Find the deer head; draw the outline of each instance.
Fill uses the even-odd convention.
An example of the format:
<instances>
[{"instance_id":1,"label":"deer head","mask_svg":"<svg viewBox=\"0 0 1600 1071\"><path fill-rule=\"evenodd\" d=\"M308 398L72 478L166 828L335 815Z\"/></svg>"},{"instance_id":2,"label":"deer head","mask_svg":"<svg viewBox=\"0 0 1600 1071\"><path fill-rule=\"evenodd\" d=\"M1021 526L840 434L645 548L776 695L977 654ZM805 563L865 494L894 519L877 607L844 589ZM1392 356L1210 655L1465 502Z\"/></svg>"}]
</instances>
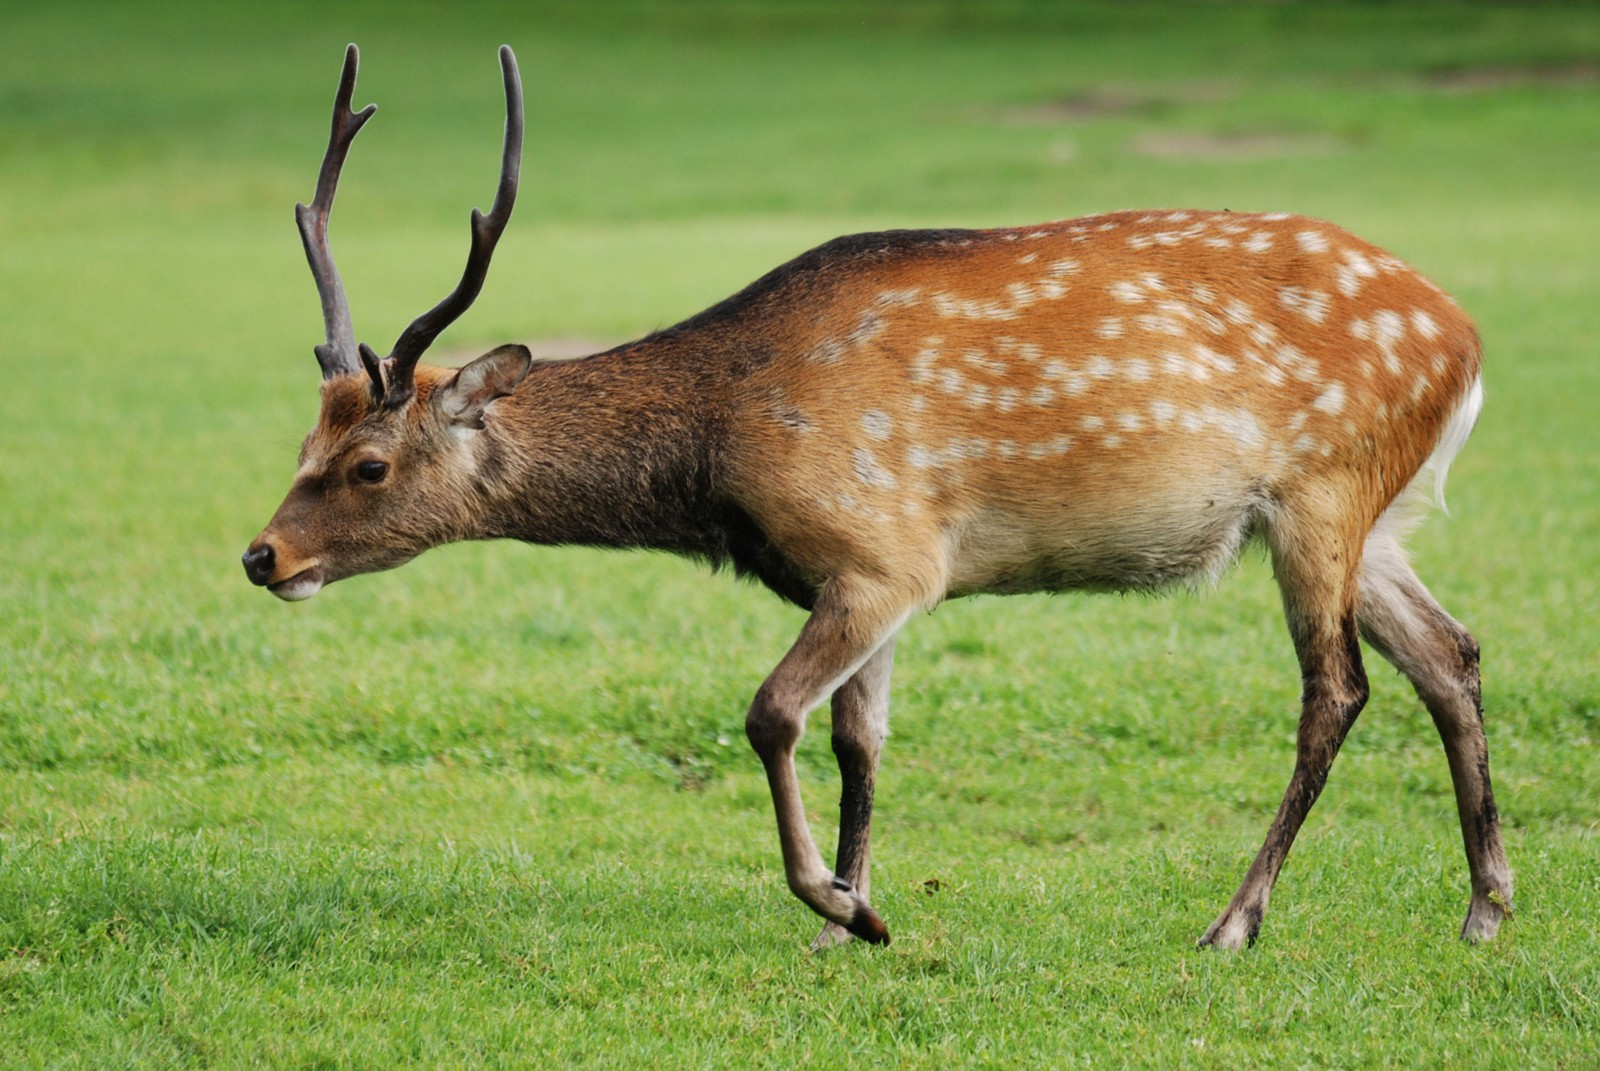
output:
<instances>
[{"instance_id":1,"label":"deer head","mask_svg":"<svg viewBox=\"0 0 1600 1071\"><path fill-rule=\"evenodd\" d=\"M502 346L457 371L420 366L417 361L437 336L467 310L482 289L496 244L510 216L516 196L524 125L521 85L514 54L508 45L499 49L507 108L500 181L490 212L472 211L470 249L462 279L448 296L407 326L385 358L355 340L347 298L328 246L328 223L338 178L352 140L376 109L372 104L357 112L350 108L359 54L353 43L348 46L333 113L332 129L311 205L296 205L296 218L323 310L327 340L314 349L323 374L321 414L303 445L292 488L265 530L251 543L242 560L249 579L288 601L307 598L335 579L398 566L429 547L465 536L482 485L477 476L478 439L489 403L512 393L530 369L530 353L521 345Z\"/></svg>"}]
</instances>

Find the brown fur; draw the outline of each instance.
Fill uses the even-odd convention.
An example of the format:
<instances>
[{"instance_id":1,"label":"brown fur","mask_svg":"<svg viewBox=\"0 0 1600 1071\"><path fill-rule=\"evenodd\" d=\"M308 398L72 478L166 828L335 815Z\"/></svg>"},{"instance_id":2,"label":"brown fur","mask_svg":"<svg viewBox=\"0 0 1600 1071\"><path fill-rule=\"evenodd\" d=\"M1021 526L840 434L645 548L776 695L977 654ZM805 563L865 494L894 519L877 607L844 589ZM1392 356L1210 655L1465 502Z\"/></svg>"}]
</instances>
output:
<instances>
[{"instance_id":1,"label":"brown fur","mask_svg":"<svg viewBox=\"0 0 1600 1071\"><path fill-rule=\"evenodd\" d=\"M985 592L1154 589L1213 581L1253 536L1269 545L1306 684L1296 772L1256 865L1205 941L1233 947L1253 939L1278 869L1367 693L1356 636L1364 546L1380 519L1439 448L1448 423L1475 404L1481 352L1473 325L1448 297L1395 258L1331 225L1306 218L1195 212L1126 212L1015 230L903 232L853 236L815 249L679 326L589 359L524 367L501 351L484 357L507 396L462 399L464 375L419 365L413 402L386 408L360 375L331 378L290 496L255 546L275 550L279 590L315 572L317 584L398 564L435 544L472 537L662 549L732 566L814 613L800 639L756 695L747 728L771 780L790 887L832 923L821 943L882 929L866 900L871 793L888 701L888 652L905 617L949 597ZM1473 937L1490 937L1510 894L1481 744L1448 692L1466 671L1433 652L1460 647L1420 583L1396 578L1360 620L1424 693L1451 750L1474 877ZM809 709L832 694L844 792L838 878L822 865L807 828L791 757ZM381 485L361 484L354 466L375 458L390 465ZM1401 615L1382 606L1423 603L1434 609Z\"/></svg>"}]
</instances>

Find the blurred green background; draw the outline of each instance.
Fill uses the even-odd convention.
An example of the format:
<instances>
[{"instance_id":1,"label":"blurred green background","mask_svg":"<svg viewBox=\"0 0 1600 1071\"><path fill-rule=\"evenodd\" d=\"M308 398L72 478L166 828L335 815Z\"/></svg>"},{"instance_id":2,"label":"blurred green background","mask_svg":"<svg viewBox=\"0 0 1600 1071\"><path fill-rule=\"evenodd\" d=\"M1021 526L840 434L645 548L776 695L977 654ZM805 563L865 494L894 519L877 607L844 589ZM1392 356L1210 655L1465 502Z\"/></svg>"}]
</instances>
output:
<instances>
[{"instance_id":1,"label":"blurred green background","mask_svg":"<svg viewBox=\"0 0 1600 1071\"><path fill-rule=\"evenodd\" d=\"M1600 655L1600 360L1600 9L1578 4L591 3L190 5L19 3L0 16L0 431L0 1063L7 1067L884 1066L1597 1066L1600 1017ZM456 281L470 208L492 198L502 112L494 46L517 48L529 106L520 203L480 301L437 347L459 357L514 338L551 352L611 344L683 318L814 243L856 229L1020 224L1130 206L1287 210L1329 218L1418 265L1474 313L1485 337L1488 408L1452 475L1451 510L1413 540L1423 577L1482 641L1491 754L1518 890L1518 915L1491 948L1456 943L1467 888L1445 762L1428 719L1400 679L1370 657L1375 693L1287 867L1257 949L1232 957L1192 949L1257 847L1291 767L1298 679L1266 566L1254 557L1205 599L971 599L911 624L899 650L894 728L879 792L874 899L897 936L889 950L802 956L816 922L784 890L765 784L741 734L745 703L801 623L767 594L663 557L486 545L451 548L288 608L246 584L236 557L277 505L315 411L320 316L290 212L314 185L343 44L364 49L356 103L380 103L346 167L331 236L361 337L381 347ZM820 711L800 755L819 842L830 842L836 778Z\"/></svg>"}]
</instances>

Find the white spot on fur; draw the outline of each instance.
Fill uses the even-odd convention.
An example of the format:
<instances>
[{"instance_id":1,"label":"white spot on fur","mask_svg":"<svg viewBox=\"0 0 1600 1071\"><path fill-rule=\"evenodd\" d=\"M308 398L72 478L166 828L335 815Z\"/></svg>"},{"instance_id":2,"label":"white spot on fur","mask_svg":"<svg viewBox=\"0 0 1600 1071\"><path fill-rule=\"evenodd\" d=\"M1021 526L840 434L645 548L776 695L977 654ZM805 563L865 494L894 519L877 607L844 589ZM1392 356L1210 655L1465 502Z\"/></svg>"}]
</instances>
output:
<instances>
[{"instance_id":1,"label":"white spot on fur","mask_svg":"<svg viewBox=\"0 0 1600 1071\"><path fill-rule=\"evenodd\" d=\"M1142 315L1137 318L1137 324L1142 330L1152 333L1157 333L1175 337L1181 337L1186 333L1182 323L1176 318L1166 315Z\"/></svg>"},{"instance_id":2,"label":"white spot on fur","mask_svg":"<svg viewBox=\"0 0 1600 1071\"><path fill-rule=\"evenodd\" d=\"M1096 336L1103 339L1113 339L1122 337L1124 333L1123 321L1116 317L1108 317L1101 320L1095 331Z\"/></svg>"},{"instance_id":3,"label":"white spot on fur","mask_svg":"<svg viewBox=\"0 0 1600 1071\"><path fill-rule=\"evenodd\" d=\"M870 310L861 314L856 326L849 337L850 346L858 348L885 331L885 319L876 311Z\"/></svg>"},{"instance_id":4,"label":"white spot on fur","mask_svg":"<svg viewBox=\"0 0 1600 1071\"><path fill-rule=\"evenodd\" d=\"M1006 291L1014 306L1018 308L1025 308L1033 304L1038 299L1035 290L1030 284L1023 282L1013 282L1007 286Z\"/></svg>"},{"instance_id":5,"label":"white spot on fur","mask_svg":"<svg viewBox=\"0 0 1600 1071\"><path fill-rule=\"evenodd\" d=\"M1307 289L1294 286L1286 286L1279 290L1278 298L1280 305L1291 311L1298 312L1314 323L1322 323L1326 318L1329 305L1329 296L1325 291Z\"/></svg>"},{"instance_id":6,"label":"white spot on fur","mask_svg":"<svg viewBox=\"0 0 1600 1071\"><path fill-rule=\"evenodd\" d=\"M1242 325L1253 320L1254 316L1253 310L1245 303L1238 299L1230 299L1222 309L1223 316L1231 323L1235 325Z\"/></svg>"},{"instance_id":7,"label":"white spot on fur","mask_svg":"<svg viewBox=\"0 0 1600 1071\"><path fill-rule=\"evenodd\" d=\"M1143 382L1149 380L1152 376L1152 369L1149 361L1142 358L1133 358L1124 362L1122 368L1123 375L1128 379L1134 382Z\"/></svg>"},{"instance_id":8,"label":"white spot on fur","mask_svg":"<svg viewBox=\"0 0 1600 1071\"><path fill-rule=\"evenodd\" d=\"M970 349L963 353L962 358L967 364L993 376L1002 376L1007 373L1008 367L1005 362L989 357L980 350Z\"/></svg>"},{"instance_id":9,"label":"white spot on fur","mask_svg":"<svg viewBox=\"0 0 1600 1071\"><path fill-rule=\"evenodd\" d=\"M858 447L853 452L852 457L855 476L862 483L868 486L887 489L897 486L898 482L893 474L879 464L871 451L863 447Z\"/></svg>"},{"instance_id":10,"label":"white spot on fur","mask_svg":"<svg viewBox=\"0 0 1600 1071\"><path fill-rule=\"evenodd\" d=\"M1343 410L1346 401L1345 390L1342 384L1335 382L1325 389L1312 404L1313 409L1332 415L1337 414Z\"/></svg>"},{"instance_id":11,"label":"white spot on fur","mask_svg":"<svg viewBox=\"0 0 1600 1071\"><path fill-rule=\"evenodd\" d=\"M971 460L979 460L987 456L990 444L988 440L977 438L952 439L946 447L948 453L955 457Z\"/></svg>"},{"instance_id":12,"label":"white spot on fur","mask_svg":"<svg viewBox=\"0 0 1600 1071\"><path fill-rule=\"evenodd\" d=\"M1112 284L1108 287L1108 291L1115 300L1127 304L1136 304L1145 301L1145 294L1138 284L1123 280Z\"/></svg>"},{"instance_id":13,"label":"white spot on fur","mask_svg":"<svg viewBox=\"0 0 1600 1071\"><path fill-rule=\"evenodd\" d=\"M960 299L942 292L932 295L931 300L938 314L943 317L976 320L1015 320L1019 314L1016 308L994 300Z\"/></svg>"},{"instance_id":14,"label":"white spot on fur","mask_svg":"<svg viewBox=\"0 0 1600 1071\"><path fill-rule=\"evenodd\" d=\"M1265 441L1264 432L1253 414L1243 409L1223 410L1208 406L1203 412L1207 422L1230 435L1241 445L1247 447L1260 447Z\"/></svg>"},{"instance_id":15,"label":"white spot on fur","mask_svg":"<svg viewBox=\"0 0 1600 1071\"><path fill-rule=\"evenodd\" d=\"M1360 290L1365 280L1377 276L1377 269L1365 255L1356 250L1346 249L1341 252L1342 263L1335 268L1335 286L1344 297L1354 297Z\"/></svg>"},{"instance_id":16,"label":"white spot on fur","mask_svg":"<svg viewBox=\"0 0 1600 1071\"><path fill-rule=\"evenodd\" d=\"M1150 406L1153 422L1157 428L1167 428L1173 423L1177 415L1177 409L1172 403L1162 400L1152 401Z\"/></svg>"},{"instance_id":17,"label":"white spot on fur","mask_svg":"<svg viewBox=\"0 0 1600 1071\"><path fill-rule=\"evenodd\" d=\"M1085 372L1091 377L1098 380L1103 380L1111 378L1115 372L1111 361L1103 355L1095 355L1090 357L1085 367Z\"/></svg>"},{"instance_id":18,"label":"white spot on fur","mask_svg":"<svg viewBox=\"0 0 1600 1071\"><path fill-rule=\"evenodd\" d=\"M885 441L890 437L892 425L889 415L881 410L874 409L863 412L860 419L861 427L868 437L877 441Z\"/></svg>"},{"instance_id":19,"label":"white spot on fur","mask_svg":"<svg viewBox=\"0 0 1600 1071\"><path fill-rule=\"evenodd\" d=\"M1436 321L1430 314L1418 308L1411 313L1411 322L1414 329L1421 338L1431 341L1439 335L1440 330Z\"/></svg>"},{"instance_id":20,"label":"white spot on fur","mask_svg":"<svg viewBox=\"0 0 1600 1071\"><path fill-rule=\"evenodd\" d=\"M919 303L921 292L921 287L907 287L909 288L888 289L879 293L874 302L874 306L879 309L885 309L914 306Z\"/></svg>"},{"instance_id":21,"label":"white spot on fur","mask_svg":"<svg viewBox=\"0 0 1600 1071\"><path fill-rule=\"evenodd\" d=\"M840 360L846 351L845 345L836 338L827 338L818 343L810 353L810 359L818 363L834 363Z\"/></svg>"},{"instance_id":22,"label":"white spot on fur","mask_svg":"<svg viewBox=\"0 0 1600 1071\"><path fill-rule=\"evenodd\" d=\"M1049 405L1055 399L1055 391L1047 386L1041 385L1034 388L1027 397L1030 404L1041 407Z\"/></svg>"},{"instance_id":23,"label":"white spot on fur","mask_svg":"<svg viewBox=\"0 0 1600 1071\"><path fill-rule=\"evenodd\" d=\"M1392 374L1399 374L1403 368L1395 349L1405 332L1405 322L1403 317L1394 310L1377 310L1372 317L1372 328L1374 340L1382 352L1385 367Z\"/></svg>"},{"instance_id":24,"label":"white spot on fur","mask_svg":"<svg viewBox=\"0 0 1600 1071\"><path fill-rule=\"evenodd\" d=\"M1092 414L1082 417L1079 422L1079 425L1082 430L1092 432L1097 431L1103 428L1105 423L1101 417Z\"/></svg>"},{"instance_id":25,"label":"white spot on fur","mask_svg":"<svg viewBox=\"0 0 1600 1071\"><path fill-rule=\"evenodd\" d=\"M1265 253L1273 247L1273 237L1269 232L1259 231L1250 236L1243 244L1243 248L1252 253Z\"/></svg>"},{"instance_id":26,"label":"white spot on fur","mask_svg":"<svg viewBox=\"0 0 1600 1071\"><path fill-rule=\"evenodd\" d=\"M1130 411L1119 414L1117 418L1117 425L1121 430L1129 432L1138 432L1144 430L1144 420L1139 414Z\"/></svg>"},{"instance_id":27,"label":"white spot on fur","mask_svg":"<svg viewBox=\"0 0 1600 1071\"><path fill-rule=\"evenodd\" d=\"M1296 239L1301 250L1309 254L1322 253L1327 251L1329 247L1328 239L1321 233L1311 230L1304 230L1296 233Z\"/></svg>"}]
</instances>

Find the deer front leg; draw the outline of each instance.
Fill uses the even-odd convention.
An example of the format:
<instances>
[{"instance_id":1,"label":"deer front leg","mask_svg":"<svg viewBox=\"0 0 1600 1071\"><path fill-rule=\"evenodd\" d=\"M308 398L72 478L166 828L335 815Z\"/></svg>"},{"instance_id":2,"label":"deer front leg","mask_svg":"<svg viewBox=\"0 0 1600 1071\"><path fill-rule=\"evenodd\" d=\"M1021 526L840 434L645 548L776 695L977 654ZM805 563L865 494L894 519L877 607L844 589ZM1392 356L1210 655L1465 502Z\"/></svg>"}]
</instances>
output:
<instances>
[{"instance_id":1,"label":"deer front leg","mask_svg":"<svg viewBox=\"0 0 1600 1071\"><path fill-rule=\"evenodd\" d=\"M849 883L863 899L870 899L870 829L878 761L887 732L889 693L895 640L891 637L832 696L832 745L841 773L840 823L835 873ZM848 942L852 936L846 928L830 920L812 943L811 950L818 951Z\"/></svg>"},{"instance_id":2,"label":"deer front leg","mask_svg":"<svg viewBox=\"0 0 1600 1071\"><path fill-rule=\"evenodd\" d=\"M864 889L857 889L848 876L835 874L824 863L808 827L793 756L809 711L857 672L893 635L909 613L915 601L837 582L828 586L795 644L759 689L747 715L746 734L765 768L774 804L787 881L794 894L824 918L850 934L876 944L888 943L889 931L869 905Z\"/></svg>"}]
</instances>

